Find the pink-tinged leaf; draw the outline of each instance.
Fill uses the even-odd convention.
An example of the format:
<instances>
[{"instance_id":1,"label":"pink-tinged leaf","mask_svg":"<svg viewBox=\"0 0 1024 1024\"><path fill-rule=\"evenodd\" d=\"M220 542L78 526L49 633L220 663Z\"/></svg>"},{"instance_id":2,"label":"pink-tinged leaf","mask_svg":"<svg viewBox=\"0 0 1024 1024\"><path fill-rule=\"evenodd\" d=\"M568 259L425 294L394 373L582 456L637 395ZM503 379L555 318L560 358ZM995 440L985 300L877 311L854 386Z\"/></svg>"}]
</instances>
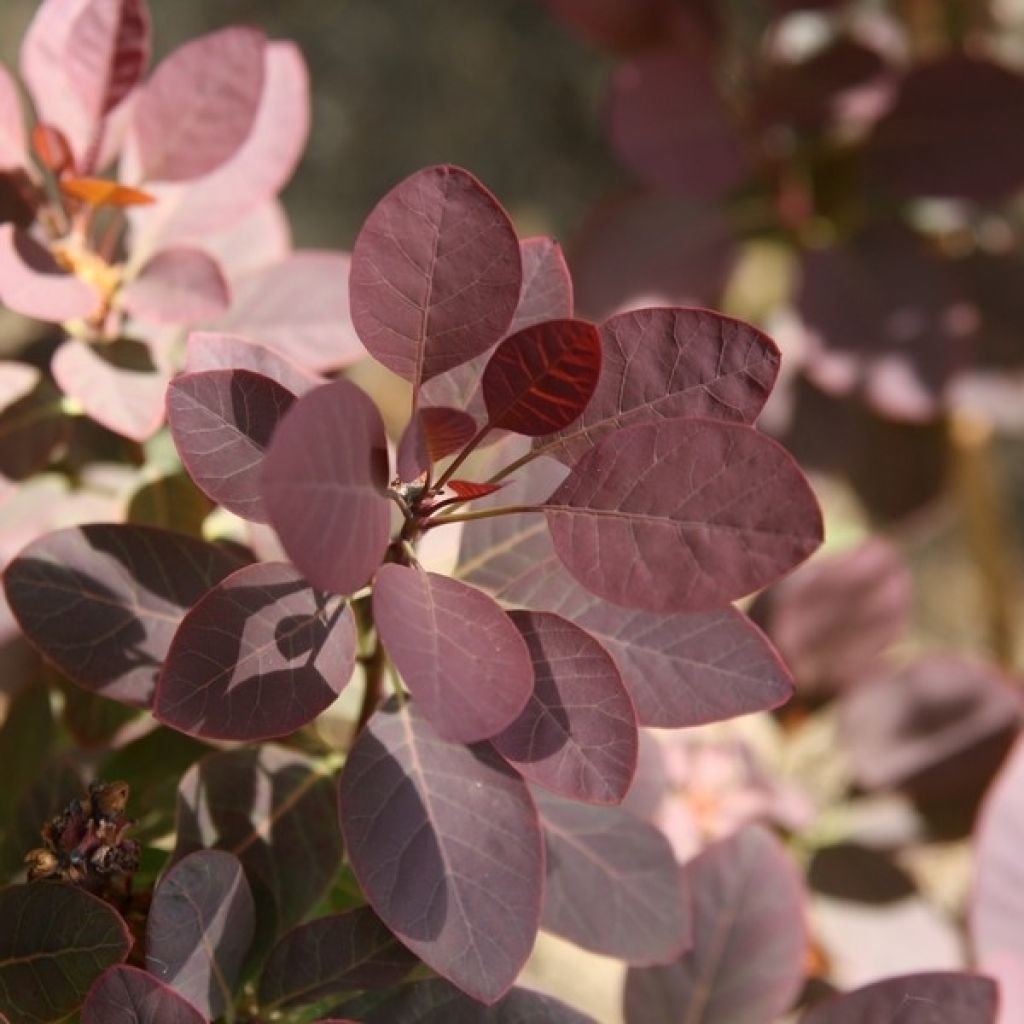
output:
<instances>
[{"instance_id":1,"label":"pink-tinged leaf","mask_svg":"<svg viewBox=\"0 0 1024 1024\"><path fill-rule=\"evenodd\" d=\"M64 71L79 103L92 120L97 123L123 100L142 79L150 57L151 29L149 10L144 0L89 0L72 24L65 53Z\"/></svg>"},{"instance_id":2,"label":"pink-tinged leaf","mask_svg":"<svg viewBox=\"0 0 1024 1024\"><path fill-rule=\"evenodd\" d=\"M631 50L657 40L667 6L664 0L546 0L547 5L565 24L591 41L614 50Z\"/></svg>"},{"instance_id":3,"label":"pink-tinged leaf","mask_svg":"<svg viewBox=\"0 0 1024 1024\"><path fill-rule=\"evenodd\" d=\"M64 393L79 401L87 415L113 432L138 442L146 441L158 431L164 420L165 392L171 376L158 362L152 349L144 343L127 338L100 344L92 344L77 338L69 338L56 350L51 363L51 372Z\"/></svg>"},{"instance_id":4,"label":"pink-tinged leaf","mask_svg":"<svg viewBox=\"0 0 1024 1024\"><path fill-rule=\"evenodd\" d=\"M351 325L346 284L349 272L349 257L342 253L309 250L292 253L285 260L236 279L233 283L233 302L228 314L217 321L216 329L242 335L271 349L309 371L323 372L347 366L366 354Z\"/></svg>"},{"instance_id":5,"label":"pink-tinged leaf","mask_svg":"<svg viewBox=\"0 0 1024 1024\"><path fill-rule=\"evenodd\" d=\"M123 308L135 318L162 324L194 324L226 314L231 300L228 283L219 265L211 256L199 249L175 248L162 250L143 266L138 275L125 286L120 295Z\"/></svg>"},{"instance_id":6,"label":"pink-tinged leaf","mask_svg":"<svg viewBox=\"0 0 1024 1024\"><path fill-rule=\"evenodd\" d=\"M294 395L299 396L324 383L324 379L303 369L284 357L264 346L234 335L209 332L193 332L189 335L186 357L186 371L190 373L228 369L247 370L270 378Z\"/></svg>"},{"instance_id":7,"label":"pink-tinged leaf","mask_svg":"<svg viewBox=\"0 0 1024 1024\"><path fill-rule=\"evenodd\" d=\"M190 1002L207 1018L219 1017L234 1000L234 992L253 933L254 912L252 895L238 858L221 850L202 850L185 857L164 875L154 893L149 913L146 934L146 963L148 971Z\"/></svg>"},{"instance_id":8,"label":"pink-tinged leaf","mask_svg":"<svg viewBox=\"0 0 1024 1024\"><path fill-rule=\"evenodd\" d=\"M294 401L295 395L271 379L249 370L225 369L185 374L172 381L167 392L167 415L174 443L190 476L205 494L239 516L257 522L268 522L260 491L263 458L277 425Z\"/></svg>"},{"instance_id":9,"label":"pink-tinged leaf","mask_svg":"<svg viewBox=\"0 0 1024 1024\"><path fill-rule=\"evenodd\" d=\"M264 34L251 28L229 27L188 42L163 60L148 80L135 101L133 113L134 136L143 180L178 181L194 179L218 169L237 153L253 127L264 85Z\"/></svg>"},{"instance_id":10,"label":"pink-tinged leaf","mask_svg":"<svg viewBox=\"0 0 1024 1024\"><path fill-rule=\"evenodd\" d=\"M442 980L434 979L403 987L394 999L388 1000L370 1013L366 1020L367 1024L597 1024L594 1020L547 995L515 987L492 1006L485 1006Z\"/></svg>"},{"instance_id":11,"label":"pink-tinged leaf","mask_svg":"<svg viewBox=\"0 0 1024 1024\"><path fill-rule=\"evenodd\" d=\"M237 557L203 541L147 527L99 524L59 530L31 543L7 567L4 578L7 599L18 622L30 642L74 682L88 690L130 704L149 706L161 664L167 655L174 633L185 612L211 587L242 565Z\"/></svg>"},{"instance_id":12,"label":"pink-tinged leaf","mask_svg":"<svg viewBox=\"0 0 1024 1024\"><path fill-rule=\"evenodd\" d=\"M905 78L895 104L866 143L865 164L870 187L904 197L941 196L987 201L1003 198L1024 184L1024 148L1015 129L1024 113L1024 76L1002 65L958 52L914 67Z\"/></svg>"},{"instance_id":13,"label":"pink-tinged leaf","mask_svg":"<svg viewBox=\"0 0 1024 1024\"><path fill-rule=\"evenodd\" d=\"M693 903L693 947L676 962L666 966L631 969L627 977L624 1005L627 1024L675 1024L684 1017L695 1024L724 1024L774 1020L789 1008L800 990L808 941L802 881L794 864L779 840L759 826L748 826L730 838L710 846L683 869Z\"/></svg>"},{"instance_id":14,"label":"pink-tinged leaf","mask_svg":"<svg viewBox=\"0 0 1024 1024\"><path fill-rule=\"evenodd\" d=\"M503 486L498 484L475 482L458 479L453 479L448 481L447 487L458 497L464 500L472 500L494 494Z\"/></svg>"},{"instance_id":15,"label":"pink-tinged leaf","mask_svg":"<svg viewBox=\"0 0 1024 1024\"><path fill-rule=\"evenodd\" d=\"M753 423L764 405L778 375L780 351L764 333L745 323L707 310L678 308L648 308L613 316L602 325L603 365L596 391L581 418L557 436L537 443L536 448L571 464L608 433L629 425L679 417L704 417L718 420Z\"/></svg>"},{"instance_id":16,"label":"pink-tinged leaf","mask_svg":"<svg viewBox=\"0 0 1024 1024\"><path fill-rule=\"evenodd\" d=\"M311 1004L354 990L391 988L400 984L418 962L417 958L400 944L369 907L361 907L344 913L317 918L288 932L275 947L263 968L259 984L259 1003L265 1013Z\"/></svg>"},{"instance_id":17,"label":"pink-tinged leaf","mask_svg":"<svg viewBox=\"0 0 1024 1024\"><path fill-rule=\"evenodd\" d=\"M468 171L444 165L421 170L392 189L374 208L360 232L353 251L350 290L353 322L370 355L418 388L425 381L486 351L506 333L519 300L522 277L519 243L509 218L495 198Z\"/></svg>"},{"instance_id":18,"label":"pink-tinged leaf","mask_svg":"<svg viewBox=\"0 0 1024 1024\"><path fill-rule=\"evenodd\" d=\"M402 435L397 449L397 469L401 481L414 481L435 463L460 450L478 434L477 424L471 416L457 409L431 406L417 409Z\"/></svg>"},{"instance_id":19,"label":"pink-tinged leaf","mask_svg":"<svg viewBox=\"0 0 1024 1024\"><path fill-rule=\"evenodd\" d=\"M398 939L431 967L476 1000L492 1004L509 990L534 944L539 922L544 869L543 843L537 814L526 785L487 744L473 748L441 740L412 704L377 712L358 736L343 769L340 786L340 816L348 857L359 884L375 911Z\"/></svg>"},{"instance_id":20,"label":"pink-tinged leaf","mask_svg":"<svg viewBox=\"0 0 1024 1024\"><path fill-rule=\"evenodd\" d=\"M174 860L205 847L223 849L239 857L254 895L256 915L255 948L268 951L278 933L300 922L322 899L337 871L342 855L334 782L300 752L270 745L211 753L191 766L178 784Z\"/></svg>"},{"instance_id":21,"label":"pink-tinged leaf","mask_svg":"<svg viewBox=\"0 0 1024 1024\"><path fill-rule=\"evenodd\" d=\"M0 966L0 1012L19 1024L49 1024L64 1019L80 1006L91 984L108 967L124 960L132 946L132 937L125 922L108 904L80 889L57 883L42 881L0 889Z\"/></svg>"},{"instance_id":22,"label":"pink-tinged leaf","mask_svg":"<svg viewBox=\"0 0 1024 1024\"><path fill-rule=\"evenodd\" d=\"M60 394L35 366L6 360L0 366L0 476L9 480L24 480L45 467L66 443L70 433L70 420L62 411Z\"/></svg>"},{"instance_id":23,"label":"pink-tinged leaf","mask_svg":"<svg viewBox=\"0 0 1024 1024\"><path fill-rule=\"evenodd\" d=\"M999 993L993 980L982 976L956 972L934 972L888 978L832 999L811 1008L800 1020L800 1024L866 1024L870 1022L891 1022L901 1024L996 1024L998 1008L1000 1004Z\"/></svg>"},{"instance_id":24,"label":"pink-tinged leaf","mask_svg":"<svg viewBox=\"0 0 1024 1024\"><path fill-rule=\"evenodd\" d=\"M192 1005L173 990L156 979L153 975L135 967L119 966L108 969L97 981L90 990L81 1011L81 1024L205 1024L205 1019Z\"/></svg>"},{"instance_id":25,"label":"pink-tinged leaf","mask_svg":"<svg viewBox=\"0 0 1024 1024\"><path fill-rule=\"evenodd\" d=\"M619 803L629 788L636 767L638 739L635 712L613 659L592 636L562 617L545 612L514 611L509 616L526 641L533 664L535 682L531 698L517 720L491 740L496 748L527 780L574 800L600 804Z\"/></svg>"},{"instance_id":26,"label":"pink-tinged leaf","mask_svg":"<svg viewBox=\"0 0 1024 1024\"><path fill-rule=\"evenodd\" d=\"M20 94L16 81L5 66L0 63L0 168L6 169L25 168L29 162L26 135Z\"/></svg>"},{"instance_id":27,"label":"pink-tinged leaf","mask_svg":"<svg viewBox=\"0 0 1024 1024\"><path fill-rule=\"evenodd\" d=\"M614 147L627 167L649 185L674 191L701 201L719 198L741 185L752 171L752 158L745 138L715 81L712 66L680 48L650 49L621 66L613 79L609 107L610 133Z\"/></svg>"},{"instance_id":28,"label":"pink-tinged leaf","mask_svg":"<svg viewBox=\"0 0 1024 1024\"><path fill-rule=\"evenodd\" d=\"M595 327L583 321L560 320L545 322L519 331L501 343L490 358L484 371L481 384L490 426L534 437L541 437L563 430L580 417L597 387L602 361L602 338Z\"/></svg>"},{"instance_id":29,"label":"pink-tinged leaf","mask_svg":"<svg viewBox=\"0 0 1024 1024\"><path fill-rule=\"evenodd\" d=\"M663 964L673 960L692 945L690 896L669 843L659 830L619 808L587 806L539 793L536 797L546 844L547 876L541 926L587 949L638 965Z\"/></svg>"},{"instance_id":30,"label":"pink-tinged leaf","mask_svg":"<svg viewBox=\"0 0 1024 1024\"><path fill-rule=\"evenodd\" d=\"M560 243L553 238L538 236L523 240L520 244L522 267L522 285L518 304L508 333L513 333L548 320L566 320L573 316L573 290L572 279Z\"/></svg>"},{"instance_id":31,"label":"pink-tinged leaf","mask_svg":"<svg viewBox=\"0 0 1024 1024\"><path fill-rule=\"evenodd\" d=\"M621 605L664 613L711 610L779 579L819 547L823 534L822 516L810 487L793 458L779 445L750 427L699 419L674 419L627 428L609 435L582 458L544 507L557 555L576 579L597 596Z\"/></svg>"},{"instance_id":32,"label":"pink-tinged leaf","mask_svg":"<svg viewBox=\"0 0 1024 1024\"><path fill-rule=\"evenodd\" d=\"M533 690L533 666L526 642L503 610L490 597L475 588L448 577L390 563L379 568L374 581L373 612L380 638L423 714L443 739L470 744L495 735L513 722L523 710Z\"/></svg>"},{"instance_id":33,"label":"pink-tinged leaf","mask_svg":"<svg viewBox=\"0 0 1024 1024\"><path fill-rule=\"evenodd\" d=\"M353 593L366 583L385 555L390 535L390 503L384 494L389 479L386 435L381 417L371 399L353 384L341 378L309 392L295 402L278 427L263 461L263 505L289 557L316 588L337 593Z\"/></svg>"},{"instance_id":34,"label":"pink-tinged leaf","mask_svg":"<svg viewBox=\"0 0 1024 1024\"><path fill-rule=\"evenodd\" d=\"M200 244L202 248L216 258L224 270L229 282L286 260L292 252L292 235L287 213L278 198L272 198L255 207L236 222L214 233L203 234Z\"/></svg>"},{"instance_id":35,"label":"pink-tinged leaf","mask_svg":"<svg viewBox=\"0 0 1024 1024\"><path fill-rule=\"evenodd\" d=\"M297 571L284 563L261 563L240 569L209 591L184 617L170 646L154 698L154 714L165 724L197 737L251 741L285 735L309 723L333 702L349 680L355 665L355 621L349 605L328 609L326 597L311 588Z\"/></svg>"},{"instance_id":36,"label":"pink-tinged leaf","mask_svg":"<svg viewBox=\"0 0 1024 1024\"><path fill-rule=\"evenodd\" d=\"M61 268L48 250L26 233L9 224L2 224L0 228L0 301L9 309L22 315L49 322L56 322L87 317L96 311L100 303L99 295L90 286Z\"/></svg>"}]
</instances>

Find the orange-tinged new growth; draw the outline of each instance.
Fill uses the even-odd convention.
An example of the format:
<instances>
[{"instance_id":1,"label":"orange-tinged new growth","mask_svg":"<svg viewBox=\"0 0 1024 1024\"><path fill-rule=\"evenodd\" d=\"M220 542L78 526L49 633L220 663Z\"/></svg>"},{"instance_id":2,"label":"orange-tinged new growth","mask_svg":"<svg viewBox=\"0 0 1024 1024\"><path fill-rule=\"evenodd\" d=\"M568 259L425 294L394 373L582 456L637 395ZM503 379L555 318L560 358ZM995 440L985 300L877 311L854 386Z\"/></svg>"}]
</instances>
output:
<instances>
[{"instance_id":1,"label":"orange-tinged new growth","mask_svg":"<svg viewBox=\"0 0 1024 1024\"><path fill-rule=\"evenodd\" d=\"M85 177L71 177L63 179L60 183L61 190L67 195L97 208L104 207L127 207L153 204L156 200L152 195L142 190L106 179Z\"/></svg>"}]
</instances>

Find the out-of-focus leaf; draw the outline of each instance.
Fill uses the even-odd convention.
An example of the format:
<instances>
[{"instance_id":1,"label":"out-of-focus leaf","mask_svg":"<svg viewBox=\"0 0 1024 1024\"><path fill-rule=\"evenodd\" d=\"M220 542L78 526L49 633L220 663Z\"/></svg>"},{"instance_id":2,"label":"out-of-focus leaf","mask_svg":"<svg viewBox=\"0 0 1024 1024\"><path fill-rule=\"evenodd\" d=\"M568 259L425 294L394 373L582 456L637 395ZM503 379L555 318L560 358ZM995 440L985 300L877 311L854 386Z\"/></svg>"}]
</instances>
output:
<instances>
[{"instance_id":1,"label":"out-of-focus leaf","mask_svg":"<svg viewBox=\"0 0 1024 1024\"><path fill-rule=\"evenodd\" d=\"M10 361L0 364L0 475L10 480L24 480L45 467L67 441L70 433L70 421L62 411L60 394L38 369L27 364Z\"/></svg>"},{"instance_id":2,"label":"out-of-focus leaf","mask_svg":"<svg viewBox=\"0 0 1024 1024\"><path fill-rule=\"evenodd\" d=\"M109 969L100 976L90 990L81 1011L81 1024L205 1024L205 1018L188 1002L149 973L135 967L119 966Z\"/></svg>"},{"instance_id":3,"label":"out-of-focus leaf","mask_svg":"<svg viewBox=\"0 0 1024 1024\"><path fill-rule=\"evenodd\" d=\"M295 395L301 395L326 382L322 378L303 369L293 362L264 346L234 335L209 332L194 332L189 336L186 359L186 371L192 373L215 370L232 369L247 370L270 378Z\"/></svg>"},{"instance_id":4,"label":"out-of-focus leaf","mask_svg":"<svg viewBox=\"0 0 1024 1024\"><path fill-rule=\"evenodd\" d=\"M213 503L196 486L185 471L178 471L147 480L132 493L125 514L126 521L135 524L156 527L196 536L201 533L203 522L213 509Z\"/></svg>"},{"instance_id":5,"label":"out-of-focus leaf","mask_svg":"<svg viewBox=\"0 0 1024 1024\"><path fill-rule=\"evenodd\" d=\"M28 163L27 143L20 95L16 81L5 66L0 65L0 168L9 169L26 167Z\"/></svg>"},{"instance_id":6,"label":"out-of-focus leaf","mask_svg":"<svg viewBox=\"0 0 1024 1024\"><path fill-rule=\"evenodd\" d=\"M162 250L144 265L137 276L126 285L120 294L124 309L139 319L162 324L192 324L215 318L227 312L230 302L229 287L221 268L211 256L199 249L181 247Z\"/></svg>"},{"instance_id":7,"label":"out-of-focus leaf","mask_svg":"<svg viewBox=\"0 0 1024 1024\"><path fill-rule=\"evenodd\" d=\"M662 25L667 4L662 0L546 0L548 7L570 27L594 42L615 50L630 50L655 41Z\"/></svg>"},{"instance_id":8,"label":"out-of-focus leaf","mask_svg":"<svg viewBox=\"0 0 1024 1024\"><path fill-rule=\"evenodd\" d=\"M63 697L61 721L80 746L88 750L107 747L122 727L135 719L139 713L137 709L97 695L61 679L60 686Z\"/></svg>"},{"instance_id":9,"label":"out-of-focus leaf","mask_svg":"<svg viewBox=\"0 0 1024 1024\"><path fill-rule=\"evenodd\" d=\"M10 224L1 224L0 229L0 301L10 310L35 319L58 323L66 320L86 317L94 313L99 304L99 296L91 287L59 266L48 250L26 233Z\"/></svg>"},{"instance_id":10,"label":"out-of-focus leaf","mask_svg":"<svg viewBox=\"0 0 1024 1024\"><path fill-rule=\"evenodd\" d=\"M37 680L22 688L9 703L0 731L0 764L4 765L4 784L0 789L0 831L5 830L19 796L42 770L48 759L55 732L48 688Z\"/></svg>"},{"instance_id":11,"label":"out-of-focus leaf","mask_svg":"<svg viewBox=\"0 0 1024 1024\"><path fill-rule=\"evenodd\" d=\"M142 205L149 205L155 202L155 198L143 190L123 185L109 179L85 177L72 177L65 175L59 182L59 187L64 194L96 208L110 207L122 209Z\"/></svg>"}]
</instances>

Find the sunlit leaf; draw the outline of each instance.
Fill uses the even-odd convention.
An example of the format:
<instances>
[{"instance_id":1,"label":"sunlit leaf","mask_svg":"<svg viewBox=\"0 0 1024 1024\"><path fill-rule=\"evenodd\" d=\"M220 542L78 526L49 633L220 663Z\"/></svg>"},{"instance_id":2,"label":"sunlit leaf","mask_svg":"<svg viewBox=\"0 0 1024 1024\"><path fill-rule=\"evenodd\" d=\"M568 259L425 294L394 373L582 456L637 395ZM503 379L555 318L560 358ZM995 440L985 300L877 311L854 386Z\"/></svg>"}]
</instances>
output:
<instances>
[{"instance_id":1,"label":"sunlit leaf","mask_svg":"<svg viewBox=\"0 0 1024 1024\"><path fill-rule=\"evenodd\" d=\"M119 297L124 309L133 316L143 320L164 324L191 324L216 318L227 311L231 299L229 286L222 269L212 257L200 249L182 247L161 250L141 268L137 276L126 284Z\"/></svg>"},{"instance_id":2,"label":"sunlit leaf","mask_svg":"<svg viewBox=\"0 0 1024 1024\"><path fill-rule=\"evenodd\" d=\"M234 369L251 371L270 378L297 397L326 382L322 378L306 370L267 347L234 335L209 332L193 332L189 335L186 359L186 371L193 373L214 370Z\"/></svg>"}]
</instances>

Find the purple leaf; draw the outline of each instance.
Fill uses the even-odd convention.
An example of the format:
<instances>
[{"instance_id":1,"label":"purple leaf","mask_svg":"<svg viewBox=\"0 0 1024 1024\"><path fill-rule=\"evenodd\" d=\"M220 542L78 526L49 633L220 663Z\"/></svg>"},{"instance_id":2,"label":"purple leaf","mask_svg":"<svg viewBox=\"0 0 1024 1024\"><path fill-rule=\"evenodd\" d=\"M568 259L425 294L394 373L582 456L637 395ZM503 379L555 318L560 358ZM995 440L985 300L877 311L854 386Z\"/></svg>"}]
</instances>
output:
<instances>
[{"instance_id":1,"label":"purple leaf","mask_svg":"<svg viewBox=\"0 0 1024 1024\"><path fill-rule=\"evenodd\" d=\"M175 861L205 846L226 850L240 859L254 896L256 915L256 945L267 949L281 931L298 923L322 898L336 874L342 853L334 783L301 753L273 745L211 753L191 766L180 781L177 798Z\"/></svg>"},{"instance_id":2,"label":"purple leaf","mask_svg":"<svg viewBox=\"0 0 1024 1024\"><path fill-rule=\"evenodd\" d=\"M572 280L560 242L544 235L525 239L520 244L522 267L522 283L518 306L508 330L510 334L548 320L563 320L573 317L573 289Z\"/></svg>"},{"instance_id":3,"label":"purple leaf","mask_svg":"<svg viewBox=\"0 0 1024 1024\"><path fill-rule=\"evenodd\" d=\"M525 783L486 745L470 748L441 740L412 705L396 710L378 711L358 737L343 770L340 787L341 824L352 869L373 908L404 945L468 995L492 1004L509 990L533 946L539 921L543 875L543 846L537 814Z\"/></svg>"},{"instance_id":4,"label":"purple leaf","mask_svg":"<svg viewBox=\"0 0 1024 1024\"><path fill-rule=\"evenodd\" d=\"M230 302L229 286L218 263L201 249L183 248L163 249L146 263L135 278L126 285L120 295L124 309L134 317L159 324L191 324L215 318L227 312Z\"/></svg>"},{"instance_id":5,"label":"purple leaf","mask_svg":"<svg viewBox=\"0 0 1024 1024\"><path fill-rule=\"evenodd\" d=\"M309 371L324 372L349 365L365 354L351 326L346 285L349 269L349 257L342 253L309 250L292 253L284 260L241 277L233 282L233 304L228 314L217 322L217 329L240 334L269 348Z\"/></svg>"},{"instance_id":6,"label":"purple leaf","mask_svg":"<svg viewBox=\"0 0 1024 1024\"><path fill-rule=\"evenodd\" d=\"M443 739L469 744L495 735L517 719L533 691L533 670L529 647L504 611L490 597L475 588L448 577L390 563L379 568L374 581L373 614L380 638L423 714Z\"/></svg>"},{"instance_id":7,"label":"purple leaf","mask_svg":"<svg viewBox=\"0 0 1024 1024\"><path fill-rule=\"evenodd\" d=\"M577 463L571 473L544 506L556 553L572 574L590 591L615 603L659 612L711 610L777 580L813 552L822 540L822 519L814 495L794 460L780 445L749 427L706 420L674 419L631 427L609 435Z\"/></svg>"},{"instance_id":8,"label":"purple leaf","mask_svg":"<svg viewBox=\"0 0 1024 1024\"><path fill-rule=\"evenodd\" d=\"M675 191L698 200L716 200L743 183L752 170L752 158L746 141L716 83L711 65L680 48L665 47L647 50L621 66L613 79L609 107L610 134L615 148L623 162L648 185Z\"/></svg>"},{"instance_id":9,"label":"purple leaf","mask_svg":"<svg viewBox=\"0 0 1024 1024\"><path fill-rule=\"evenodd\" d=\"M125 339L94 345L77 338L68 338L57 350L52 359L51 370L58 384L66 394L78 400L88 415L111 431L138 442L147 441L163 424L165 393L171 375L154 360L154 352L143 342Z\"/></svg>"},{"instance_id":10,"label":"purple leaf","mask_svg":"<svg viewBox=\"0 0 1024 1024\"><path fill-rule=\"evenodd\" d=\"M876 1021L903 1024L995 1024L999 998L996 986L990 978L958 972L935 972L909 975L886 979L834 998L811 1008L800 1020L800 1024L863 1024Z\"/></svg>"},{"instance_id":11,"label":"purple leaf","mask_svg":"<svg viewBox=\"0 0 1024 1024\"><path fill-rule=\"evenodd\" d=\"M602 340L595 326L582 321L559 320L541 323L513 334L499 345L487 363L481 383L490 426L534 437L542 437L565 428L582 414L594 393L601 370Z\"/></svg>"},{"instance_id":12,"label":"purple leaf","mask_svg":"<svg viewBox=\"0 0 1024 1024\"><path fill-rule=\"evenodd\" d=\"M757 826L748 826L730 838L710 846L684 868L693 901L693 947L672 965L631 969L627 977L624 1006L627 1024L674 1024L684 1017L694 1024L731 1024L738 1021L767 1021L776 1019L789 1008L800 989L808 938L804 915L802 880L784 847L771 833Z\"/></svg>"},{"instance_id":13,"label":"purple leaf","mask_svg":"<svg viewBox=\"0 0 1024 1024\"><path fill-rule=\"evenodd\" d=\"M498 202L471 174L457 167L444 165L421 170L395 187L378 203L364 224L354 248L350 289L353 321L364 344L374 358L418 388L425 381L486 351L506 333L519 300L522 276L519 242L509 218Z\"/></svg>"},{"instance_id":14,"label":"purple leaf","mask_svg":"<svg viewBox=\"0 0 1024 1024\"><path fill-rule=\"evenodd\" d=\"M636 767L638 738L634 709L613 659L595 639L562 617L544 612L517 611L509 616L525 639L532 659L535 680L533 694L520 716L492 741L497 750L528 780L572 799L601 804L618 803L628 790Z\"/></svg>"},{"instance_id":15,"label":"purple leaf","mask_svg":"<svg viewBox=\"0 0 1024 1024\"><path fill-rule=\"evenodd\" d=\"M128 966L117 966L107 970L92 987L81 1010L81 1024L205 1024L205 1018L188 1002L171 989L143 970Z\"/></svg>"},{"instance_id":16,"label":"purple leaf","mask_svg":"<svg viewBox=\"0 0 1024 1024\"><path fill-rule=\"evenodd\" d=\"M79 686L107 697L142 706L150 704L157 676L183 614L211 587L242 565L236 556L203 541L146 527L113 524L76 527L51 533L32 543L7 567L4 579L7 599L21 628L33 645Z\"/></svg>"},{"instance_id":17,"label":"purple leaf","mask_svg":"<svg viewBox=\"0 0 1024 1024\"><path fill-rule=\"evenodd\" d=\"M602 372L594 395L580 419L556 437L537 442L536 448L571 464L602 438L624 426L679 417L704 417L717 420L753 423L764 405L778 374L780 354L774 343L760 331L744 322L702 309L650 308L614 316L601 325L604 358Z\"/></svg>"},{"instance_id":18,"label":"purple leaf","mask_svg":"<svg viewBox=\"0 0 1024 1024\"><path fill-rule=\"evenodd\" d=\"M690 897L683 883L671 846L660 831L619 808L585 806L543 794L536 794L546 845L547 877L541 926L587 949L638 965L661 964L674 959L692 945Z\"/></svg>"},{"instance_id":19,"label":"purple leaf","mask_svg":"<svg viewBox=\"0 0 1024 1024\"><path fill-rule=\"evenodd\" d=\"M146 962L148 970L186 999L208 1018L218 1018L233 1001L234 992L253 933L253 900L240 863L232 854L217 850L202 850L186 856L165 874L156 888L150 908L146 933Z\"/></svg>"},{"instance_id":20,"label":"purple leaf","mask_svg":"<svg viewBox=\"0 0 1024 1024\"><path fill-rule=\"evenodd\" d=\"M384 989L397 986L418 962L416 957L401 945L368 906L343 913L317 918L294 929L285 935L273 950L263 969L259 984L259 1002L263 1013L310 1004L347 992L363 989Z\"/></svg>"},{"instance_id":21,"label":"purple leaf","mask_svg":"<svg viewBox=\"0 0 1024 1024\"><path fill-rule=\"evenodd\" d=\"M28 165L27 143L20 94L16 81L5 66L0 65L0 168L5 169L23 168Z\"/></svg>"},{"instance_id":22,"label":"purple leaf","mask_svg":"<svg viewBox=\"0 0 1024 1024\"><path fill-rule=\"evenodd\" d=\"M263 505L289 557L316 588L338 593L352 593L364 585L383 559L389 542L390 504L384 494L389 478L386 436L382 419L371 399L353 383L340 379L309 392L295 402L278 427L263 463Z\"/></svg>"},{"instance_id":23,"label":"purple leaf","mask_svg":"<svg viewBox=\"0 0 1024 1024\"><path fill-rule=\"evenodd\" d=\"M154 714L163 723L197 737L251 741L285 735L309 723L331 704L348 682L355 665L355 624L350 606L341 604L329 611L325 596L312 589L295 569L283 563L261 563L240 569L209 591L183 618L167 654L154 699Z\"/></svg>"},{"instance_id":24,"label":"purple leaf","mask_svg":"<svg viewBox=\"0 0 1024 1024\"><path fill-rule=\"evenodd\" d=\"M495 1004L485 1007L439 978L402 987L395 999L387 1001L366 1018L367 1024L595 1024L594 1020L545 994L514 987Z\"/></svg>"},{"instance_id":25,"label":"purple leaf","mask_svg":"<svg viewBox=\"0 0 1024 1024\"><path fill-rule=\"evenodd\" d=\"M0 1012L20 1024L48 1024L64 1019L81 1004L90 985L107 967L124 960L132 946L132 936L122 918L103 901L75 887L42 881L0 889L0 966Z\"/></svg>"},{"instance_id":26,"label":"purple leaf","mask_svg":"<svg viewBox=\"0 0 1024 1024\"><path fill-rule=\"evenodd\" d=\"M252 129L263 89L265 37L260 31L241 27L229 27L188 42L163 60L153 73L136 100L133 113L134 136L143 180L179 181L197 178L221 166L238 151Z\"/></svg>"},{"instance_id":27,"label":"purple leaf","mask_svg":"<svg viewBox=\"0 0 1024 1024\"><path fill-rule=\"evenodd\" d=\"M27 234L8 223L0 226L0 301L9 309L28 317L54 323L91 316L96 311L100 303L99 295L88 285L59 266L49 251Z\"/></svg>"},{"instance_id":28,"label":"purple leaf","mask_svg":"<svg viewBox=\"0 0 1024 1024\"><path fill-rule=\"evenodd\" d=\"M205 494L237 515L255 522L268 522L260 491L263 457L278 423L294 401L294 395L272 379L248 370L225 369L185 374L173 380L167 391L167 415L175 445L189 474Z\"/></svg>"},{"instance_id":29,"label":"purple leaf","mask_svg":"<svg viewBox=\"0 0 1024 1024\"><path fill-rule=\"evenodd\" d=\"M399 477L403 482L415 480L433 464L463 448L477 433L477 424L471 416L457 409L433 406L417 409L402 435L397 449L397 468Z\"/></svg>"},{"instance_id":30,"label":"purple leaf","mask_svg":"<svg viewBox=\"0 0 1024 1024\"><path fill-rule=\"evenodd\" d=\"M193 332L189 335L186 358L186 372L194 373L212 370L232 369L247 370L268 377L296 396L302 395L325 382L323 378L309 372L279 354L264 346L234 335L209 332Z\"/></svg>"}]
</instances>

